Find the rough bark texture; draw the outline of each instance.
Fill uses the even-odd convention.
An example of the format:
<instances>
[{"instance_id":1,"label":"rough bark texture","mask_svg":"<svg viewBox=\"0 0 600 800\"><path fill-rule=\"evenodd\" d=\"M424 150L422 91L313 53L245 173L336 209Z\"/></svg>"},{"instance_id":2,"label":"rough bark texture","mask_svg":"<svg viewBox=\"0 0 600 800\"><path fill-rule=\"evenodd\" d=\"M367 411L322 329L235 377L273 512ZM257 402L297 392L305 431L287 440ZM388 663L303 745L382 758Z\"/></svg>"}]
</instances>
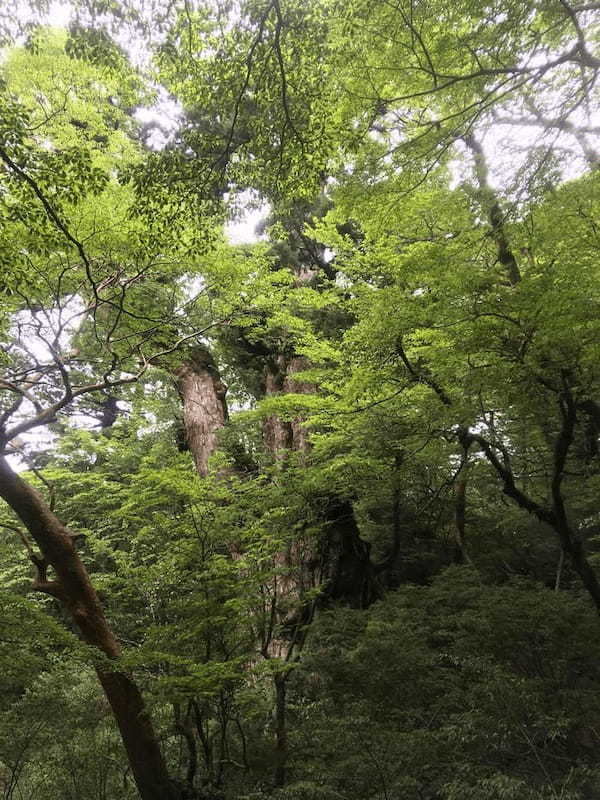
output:
<instances>
[{"instance_id":1,"label":"rough bark texture","mask_svg":"<svg viewBox=\"0 0 600 800\"><path fill-rule=\"evenodd\" d=\"M338 498L325 496L319 502L319 511L322 515L325 533L321 541L316 541L313 535L299 536L274 559L280 569L270 588L273 600L271 629L264 644L264 657L287 661L301 649L314 609L314 599L305 600L309 591L322 586L322 603L341 601L360 608L374 599L374 583L368 545L361 540L351 504ZM225 425L227 418L225 391L213 359L205 348L196 348L174 372L183 408L183 421L186 439L200 475L207 475L209 459L217 447L218 430ZM309 451L308 435L300 417L288 422L272 414L263 424L263 439L266 449L276 461L283 462L290 451L306 455ZM295 377L310 366L304 356L270 358L265 371L264 388L267 395L312 393L314 385ZM283 786L286 779L287 741L285 713L286 674L275 678L276 706L275 785Z\"/></svg>"},{"instance_id":2,"label":"rough bark texture","mask_svg":"<svg viewBox=\"0 0 600 800\"><path fill-rule=\"evenodd\" d=\"M208 460L217 448L217 431L224 426L227 419L226 388L221 381L213 358L206 348L199 346L190 351L188 358L174 371L183 409L183 418L187 443L192 454L198 473L202 476L208 475Z\"/></svg>"},{"instance_id":3,"label":"rough bark texture","mask_svg":"<svg viewBox=\"0 0 600 800\"><path fill-rule=\"evenodd\" d=\"M282 460L293 447L293 436L292 427L290 423L281 419L276 415L272 414L263 422L263 438L266 450L278 461ZM265 368L265 393L270 396L280 394L284 391L286 365L284 356L280 356Z\"/></svg>"},{"instance_id":4,"label":"rough bark texture","mask_svg":"<svg viewBox=\"0 0 600 800\"><path fill-rule=\"evenodd\" d=\"M368 545L361 539L351 503L335 497L324 496L320 502L319 512L322 517L325 533L321 542L316 542L313 537L296 539L286 550L278 555L277 562L283 569L278 581L277 591L285 608L297 607L278 622L285 628L293 629L301 616L302 598L306 592L319 587L323 588L322 602L338 600L357 607L368 604L374 596L374 575L370 562ZM305 455L310 451L309 435L300 416L287 423L272 415L264 425L264 444L275 460L281 461L290 450ZM266 375L265 388L267 394L278 393L310 394L316 390L313 384L298 379L296 375L308 369L310 364L304 356L279 357ZM271 655L279 655L286 643L274 639L271 646Z\"/></svg>"},{"instance_id":5,"label":"rough bark texture","mask_svg":"<svg viewBox=\"0 0 600 800\"><path fill-rule=\"evenodd\" d=\"M97 648L111 660L119 657L119 645L106 619L98 597L85 567L74 545L74 536L53 513L38 492L22 480L11 468L4 457L0 457L0 495L20 518L41 551L41 557L33 558L39 571L35 588L57 598L71 616L86 643ZM155 732L138 687L126 673L102 667L97 669L98 677L116 719L138 789L143 800L180 800L182 794L169 777ZM49 581L45 575L49 566L54 570L55 578Z\"/></svg>"},{"instance_id":6,"label":"rough bark texture","mask_svg":"<svg viewBox=\"0 0 600 800\"><path fill-rule=\"evenodd\" d=\"M304 394L310 394L315 392L315 386L311 383L297 379L295 374L305 371L310 367L308 361L305 357L299 356L295 356L288 361L286 375L283 384L283 389L284 393ZM304 420L300 417L297 417L290 422L292 442L292 448L296 451L302 453L308 452L309 448L308 433L306 428L303 424Z\"/></svg>"},{"instance_id":7,"label":"rough bark texture","mask_svg":"<svg viewBox=\"0 0 600 800\"><path fill-rule=\"evenodd\" d=\"M352 505L349 501L336 497L329 497L324 503L325 535L320 549L321 567L321 580L324 587L323 600L341 602L351 607L364 608L371 604L379 596L375 575L375 571L370 559L370 545L361 538Z\"/></svg>"},{"instance_id":8,"label":"rough bark texture","mask_svg":"<svg viewBox=\"0 0 600 800\"><path fill-rule=\"evenodd\" d=\"M276 415L270 415L265 421L263 427L263 437L265 448L273 457L277 461L282 461L289 452L307 453L309 449L308 434L301 417L297 417L290 421L283 420ZM299 380L295 377L297 373L307 370L309 366L308 360L302 356L294 356L290 358L280 355L266 367L264 381L265 394L269 396L281 394L312 394L315 390L314 384Z\"/></svg>"}]
</instances>

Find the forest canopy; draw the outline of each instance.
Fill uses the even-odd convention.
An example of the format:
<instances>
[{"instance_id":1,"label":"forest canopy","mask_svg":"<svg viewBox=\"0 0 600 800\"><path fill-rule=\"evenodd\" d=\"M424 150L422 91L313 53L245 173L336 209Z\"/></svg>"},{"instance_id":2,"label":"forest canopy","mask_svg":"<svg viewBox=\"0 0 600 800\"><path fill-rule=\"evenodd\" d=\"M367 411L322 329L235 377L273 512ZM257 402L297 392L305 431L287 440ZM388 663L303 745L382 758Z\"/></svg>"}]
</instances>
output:
<instances>
[{"instance_id":1,"label":"forest canopy","mask_svg":"<svg viewBox=\"0 0 600 800\"><path fill-rule=\"evenodd\" d=\"M590 800L600 798L600 308L600 3L559 0L223 0L68 0L11 0L0 9L0 786L4 800Z\"/></svg>"}]
</instances>

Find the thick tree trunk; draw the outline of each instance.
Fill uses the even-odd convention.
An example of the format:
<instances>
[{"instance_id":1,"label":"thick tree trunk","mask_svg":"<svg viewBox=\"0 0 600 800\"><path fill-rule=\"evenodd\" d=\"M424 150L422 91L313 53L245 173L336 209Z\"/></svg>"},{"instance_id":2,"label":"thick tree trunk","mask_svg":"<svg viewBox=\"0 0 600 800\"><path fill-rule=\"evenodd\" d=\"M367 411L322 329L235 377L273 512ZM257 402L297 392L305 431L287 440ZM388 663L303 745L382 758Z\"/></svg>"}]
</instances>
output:
<instances>
[{"instance_id":1,"label":"thick tree trunk","mask_svg":"<svg viewBox=\"0 0 600 800\"><path fill-rule=\"evenodd\" d=\"M371 602L376 594L373 569L370 562L368 545L361 539L351 503L336 497L324 496L320 503L325 534L319 543L312 538L295 540L286 551L279 554L277 560L286 569L278 581L277 591L288 608L292 598L298 609L280 621L285 627L293 627L295 620L299 619L303 596L308 590L323 587L323 602L337 600L359 607ZM263 440L266 449L277 460L282 460L287 452L307 454L311 448L303 418L298 417L287 424L273 414L265 423ZM280 355L267 372L265 382L265 394L312 394L315 390L314 384L297 379L297 374L306 371L310 365L304 356L285 357ZM285 642L273 640L271 651L275 656L285 647Z\"/></svg>"},{"instance_id":2,"label":"thick tree trunk","mask_svg":"<svg viewBox=\"0 0 600 800\"><path fill-rule=\"evenodd\" d=\"M110 704L119 728L136 784L142 800L182 800L186 796L176 782L170 779L151 720L138 687L125 673L97 670L98 677Z\"/></svg>"},{"instance_id":3,"label":"thick tree trunk","mask_svg":"<svg viewBox=\"0 0 600 800\"><path fill-rule=\"evenodd\" d=\"M265 448L273 457L277 461L282 461L289 452L307 453L309 449L308 434L301 417L297 417L290 421L282 420L278 415L270 415L263 424L263 439ZM288 359L281 354L266 367L264 382L265 395L270 396L281 394L312 394L315 390L314 385L308 382L299 380L295 377L297 373L307 370L310 365L304 356L294 356Z\"/></svg>"},{"instance_id":4,"label":"thick tree trunk","mask_svg":"<svg viewBox=\"0 0 600 800\"><path fill-rule=\"evenodd\" d=\"M297 379L295 374L305 371L309 368L309 362L304 356L295 356L288 361L287 368L287 372L283 384L283 389L285 393L301 394L311 394L315 392L315 386L311 383ZM292 443L292 449L301 453L307 453L309 449L308 433L304 425L304 421L301 417L297 417L290 422Z\"/></svg>"},{"instance_id":5,"label":"thick tree trunk","mask_svg":"<svg viewBox=\"0 0 600 800\"><path fill-rule=\"evenodd\" d=\"M263 423L263 439L266 451L277 461L281 461L289 451L293 449L293 434L291 424L272 413ZM286 374L286 363L284 357L280 355L270 364L266 367L264 379L265 394L271 396L283 393Z\"/></svg>"},{"instance_id":6,"label":"thick tree trunk","mask_svg":"<svg viewBox=\"0 0 600 800\"><path fill-rule=\"evenodd\" d=\"M106 619L98 597L85 567L74 545L74 536L53 513L39 494L13 471L4 457L0 457L0 495L22 521L41 551L41 557L31 556L38 569L38 578L33 587L57 598L73 619L86 643L97 648L110 660L119 657L119 645ZM126 673L107 667L97 667L97 674L117 722L137 787L143 800L181 800L181 793L169 777L158 741L138 687ZM55 577L49 581L46 574L49 566L54 570Z\"/></svg>"},{"instance_id":7,"label":"thick tree trunk","mask_svg":"<svg viewBox=\"0 0 600 800\"><path fill-rule=\"evenodd\" d=\"M226 388L221 381L213 358L208 350L200 345L191 350L187 359L174 371L183 409L183 417L186 439L198 472L202 476L208 475L208 460L217 448L217 431L224 426L227 419L227 408L225 398Z\"/></svg>"},{"instance_id":8,"label":"thick tree trunk","mask_svg":"<svg viewBox=\"0 0 600 800\"><path fill-rule=\"evenodd\" d=\"M366 608L380 596L374 568L370 559L370 545L361 538L351 502L332 495L324 501L324 513L325 535L321 547L321 581L324 589L322 602L341 602L353 608Z\"/></svg>"}]
</instances>

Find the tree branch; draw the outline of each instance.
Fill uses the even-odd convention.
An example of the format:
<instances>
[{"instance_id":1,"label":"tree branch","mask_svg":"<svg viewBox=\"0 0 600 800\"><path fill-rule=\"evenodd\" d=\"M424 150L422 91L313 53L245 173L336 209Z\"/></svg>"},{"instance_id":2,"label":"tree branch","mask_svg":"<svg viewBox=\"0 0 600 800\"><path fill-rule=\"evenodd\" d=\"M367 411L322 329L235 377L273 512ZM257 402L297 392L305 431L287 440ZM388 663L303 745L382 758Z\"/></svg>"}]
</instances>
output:
<instances>
[{"instance_id":1,"label":"tree branch","mask_svg":"<svg viewBox=\"0 0 600 800\"><path fill-rule=\"evenodd\" d=\"M475 173L478 181L481 200L483 205L487 207L492 234L498 250L498 260L504 269L511 285L516 286L521 280L520 271L506 234L504 223L504 217L499 200L489 183L487 165L482 146L469 132L462 137L464 142L474 155Z\"/></svg>"}]
</instances>

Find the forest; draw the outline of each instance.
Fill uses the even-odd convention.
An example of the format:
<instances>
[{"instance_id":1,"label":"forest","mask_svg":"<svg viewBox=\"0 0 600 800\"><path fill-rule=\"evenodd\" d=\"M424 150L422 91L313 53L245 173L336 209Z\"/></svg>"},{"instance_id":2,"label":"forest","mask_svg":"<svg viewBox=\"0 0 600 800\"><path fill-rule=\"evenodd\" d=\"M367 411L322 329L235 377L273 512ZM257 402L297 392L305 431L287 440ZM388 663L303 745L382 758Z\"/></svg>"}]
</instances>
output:
<instances>
[{"instance_id":1,"label":"forest","mask_svg":"<svg viewBox=\"0 0 600 800\"><path fill-rule=\"evenodd\" d=\"M0 6L0 784L1 800L600 800L600 3L569 0L5 0Z\"/></svg>"}]
</instances>

